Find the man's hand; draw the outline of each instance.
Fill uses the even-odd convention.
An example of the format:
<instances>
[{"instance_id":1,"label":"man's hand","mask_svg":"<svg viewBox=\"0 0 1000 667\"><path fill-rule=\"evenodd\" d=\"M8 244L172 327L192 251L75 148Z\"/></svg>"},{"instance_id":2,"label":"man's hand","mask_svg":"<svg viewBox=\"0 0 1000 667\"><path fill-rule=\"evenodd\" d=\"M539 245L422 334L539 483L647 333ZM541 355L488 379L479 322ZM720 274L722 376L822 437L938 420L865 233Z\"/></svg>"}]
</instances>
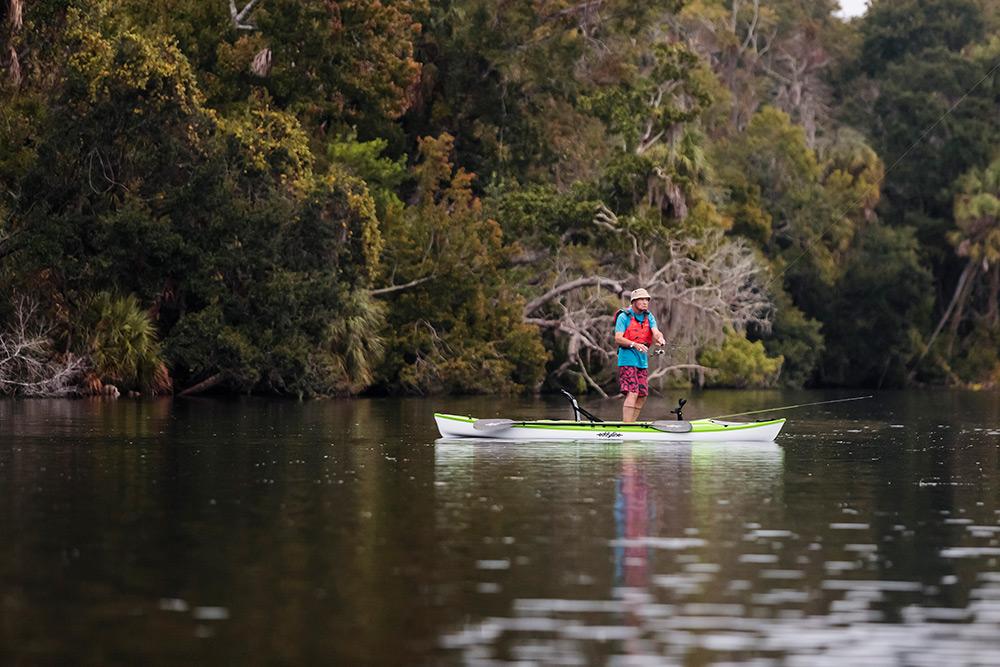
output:
<instances>
[{"instance_id":1,"label":"man's hand","mask_svg":"<svg viewBox=\"0 0 1000 667\"><path fill-rule=\"evenodd\" d=\"M654 342L655 342L656 345L661 346L665 346L665 339L664 337L661 333Z\"/></svg>"},{"instance_id":2,"label":"man's hand","mask_svg":"<svg viewBox=\"0 0 1000 667\"><path fill-rule=\"evenodd\" d=\"M644 353L648 352L648 348L646 345L639 343L635 343L634 345L634 349L642 353Z\"/></svg>"}]
</instances>

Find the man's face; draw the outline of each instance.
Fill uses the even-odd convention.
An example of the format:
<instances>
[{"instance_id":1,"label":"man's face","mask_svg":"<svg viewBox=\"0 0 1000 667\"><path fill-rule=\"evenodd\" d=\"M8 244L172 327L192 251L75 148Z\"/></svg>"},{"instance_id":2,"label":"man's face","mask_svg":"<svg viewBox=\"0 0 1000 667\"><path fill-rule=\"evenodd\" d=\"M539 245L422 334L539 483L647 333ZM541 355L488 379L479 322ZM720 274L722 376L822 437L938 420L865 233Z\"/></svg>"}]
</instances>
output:
<instances>
[{"instance_id":1,"label":"man's face","mask_svg":"<svg viewBox=\"0 0 1000 667\"><path fill-rule=\"evenodd\" d=\"M650 303L650 299L644 298L640 298L632 301L632 308L637 312L646 312Z\"/></svg>"}]
</instances>

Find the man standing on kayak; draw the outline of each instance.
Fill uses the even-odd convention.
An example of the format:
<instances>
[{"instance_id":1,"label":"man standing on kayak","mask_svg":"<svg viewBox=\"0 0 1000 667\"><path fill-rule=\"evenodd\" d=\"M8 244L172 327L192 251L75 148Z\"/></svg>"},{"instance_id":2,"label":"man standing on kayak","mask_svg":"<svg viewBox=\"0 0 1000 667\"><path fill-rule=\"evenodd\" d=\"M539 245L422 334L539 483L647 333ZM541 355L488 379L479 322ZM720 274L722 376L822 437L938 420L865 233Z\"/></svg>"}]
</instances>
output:
<instances>
[{"instance_id":1,"label":"man standing on kayak","mask_svg":"<svg viewBox=\"0 0 1000 667\"><path fill-rule=\"evenodd\" d=\"M618 347L618 367L620 388L625 397L623 409L623 422L636 422L648 395L648 354L649 346L654 343L661 346L665 344L665 338L658 329L655 317L649 311L650 295L645 289L639 288L631 292L629 309L618 311L615 324L615 341Z\"/></svg>"}]
</instances>

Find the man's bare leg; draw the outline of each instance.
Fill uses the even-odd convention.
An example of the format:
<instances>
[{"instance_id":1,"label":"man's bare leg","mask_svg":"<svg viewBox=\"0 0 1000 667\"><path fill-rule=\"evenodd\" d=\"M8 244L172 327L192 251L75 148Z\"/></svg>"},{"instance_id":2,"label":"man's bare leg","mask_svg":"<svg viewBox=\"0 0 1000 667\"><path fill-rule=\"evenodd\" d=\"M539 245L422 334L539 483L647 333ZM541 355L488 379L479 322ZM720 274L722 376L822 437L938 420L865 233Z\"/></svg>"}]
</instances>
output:
<instances>
[{"instance_id":1,"label":"man's bare leg","mask_svg":"<svg viewBox=\"0 0 1000 667\"><path fill-rule=\"evenodd\" d=\"M635 406L638 397L637 393L631 392L627 392L623 407L623 413L622 422L630 422L635 421L635 416L637 413Z\"/></svg>"},{"instance_id":2,"label":"man's bare leg","mask_svg":"<svg viewBox=\"0 0 1000 667\"><path fill-rule=\"evenodd\" d=\"M637 394L634 404L632 418L630 421L638 421L640 412L646 401L647 396L638 396Z\"/></svg>"}]
</instances>

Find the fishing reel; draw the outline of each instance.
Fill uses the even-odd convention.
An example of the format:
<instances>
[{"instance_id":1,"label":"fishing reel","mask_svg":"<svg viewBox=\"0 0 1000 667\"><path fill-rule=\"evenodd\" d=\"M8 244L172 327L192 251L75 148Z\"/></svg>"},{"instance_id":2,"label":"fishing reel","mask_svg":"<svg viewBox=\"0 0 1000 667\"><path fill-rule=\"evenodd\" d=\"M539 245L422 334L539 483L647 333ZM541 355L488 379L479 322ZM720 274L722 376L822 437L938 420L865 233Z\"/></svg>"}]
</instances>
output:
<instances>
[{"instance_id":1,"label":"fishing reel","mask_svg":"<svg viewBox=\"0 0 1000 667\"><path fill-rule=\"evenodd\" d=\"M683 398L679 399L677 408L670 411L671 414L675 414L678 421L683 421L683 417L682 412L683 408L687 401Z\"/></svg>"}]
</instances>

